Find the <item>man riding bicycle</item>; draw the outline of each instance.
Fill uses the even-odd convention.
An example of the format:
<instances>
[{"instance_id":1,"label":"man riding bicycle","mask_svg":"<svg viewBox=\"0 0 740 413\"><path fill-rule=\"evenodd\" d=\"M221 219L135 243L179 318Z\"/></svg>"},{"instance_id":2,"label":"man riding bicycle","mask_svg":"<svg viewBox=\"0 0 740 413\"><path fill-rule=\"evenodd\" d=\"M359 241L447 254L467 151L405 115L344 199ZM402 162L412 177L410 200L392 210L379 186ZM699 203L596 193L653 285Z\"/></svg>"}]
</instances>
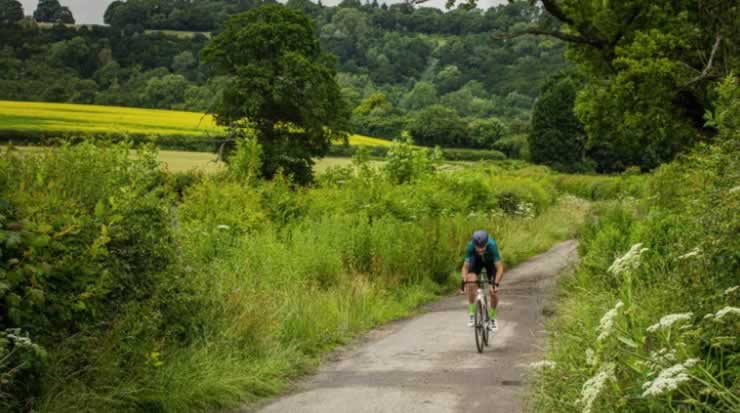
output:
<instances>
[{"instance_id":1,"label":"man riding bicycle","mask_svg":"<svg viewBox=\"0 0 740 413\"><path fill-rule=\"evenodd\" d=\"M495 240L490 238L487 232L483 230L479 230L474 232L471 240L467 246L464 262L462 269L462 284L468 299L469 307L469 321L468 326L473 327L475 323L474 312L475 314L476 285L470 282L477 282L482 270L485 266L489 279L493 284L490 290L490 305L489 314L491 321L488 327L490 331L496 331L497 327L495 320L496 314L496 309L498 302L497 291L503 276L503 264ZM492 274L495 274L495 278L490 280ZM493 270L495 266L495 273Z\"/></svg>"}]
</instances>

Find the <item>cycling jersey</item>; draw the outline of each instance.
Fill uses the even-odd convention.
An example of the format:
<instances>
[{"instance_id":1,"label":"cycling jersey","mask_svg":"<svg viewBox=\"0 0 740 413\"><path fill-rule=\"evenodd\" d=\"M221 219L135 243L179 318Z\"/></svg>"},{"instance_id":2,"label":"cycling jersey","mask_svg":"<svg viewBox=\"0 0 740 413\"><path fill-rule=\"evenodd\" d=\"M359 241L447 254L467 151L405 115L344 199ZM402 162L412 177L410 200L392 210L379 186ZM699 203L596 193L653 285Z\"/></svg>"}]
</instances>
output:
<instances>
[{"instance_id":1,"label":"cycling jersey","mask_svg":"<svg viewBox=\"0 0 740 413\"><path fill-rule=\"evenodd\" d=\"M482 255L482 261L488 263L495 263L501 261L500 254L495 240L489 238L486 249ZM470 263L474 256L478 255L474 243L470 241L466 249L465 258L465 262Z\"/></svg>"}]
</instances>

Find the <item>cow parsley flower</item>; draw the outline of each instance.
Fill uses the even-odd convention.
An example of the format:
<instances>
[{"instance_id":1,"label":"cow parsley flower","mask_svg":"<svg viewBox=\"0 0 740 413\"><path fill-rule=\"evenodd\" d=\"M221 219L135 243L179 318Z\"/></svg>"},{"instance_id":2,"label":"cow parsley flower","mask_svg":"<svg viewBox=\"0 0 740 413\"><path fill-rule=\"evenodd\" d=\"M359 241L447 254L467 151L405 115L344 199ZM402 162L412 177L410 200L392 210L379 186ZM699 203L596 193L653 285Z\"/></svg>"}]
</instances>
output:
<instances>
[{"instance_id":1,"label":"cow parsley flower","mask_svg":"<svg viewBox=\"0 0 740 413\"><path fill-rule=\"evenodd\" d=\"M614 363L608 363L600 369L598 373L583 384L577 404L583 406L582 413L591 413L593 409L593 405L599 395L603 390L606 384L610 380L614 380Z\"/></svg>"},{"instance_id":2,"label":"cow parsley flower","mask_svg":"<svg viewBox=\"0 0 740 413\"><path fill-rule=\"evenodd\" d=\"M590 348L588 348L585 353L586 357L586 363L590 366L594 366L596 365L598 361L593 350Z\"/></svg>"},{"instance_id":3,"label":"cow parsley flower","mask_svg":"<svg viewBox=\"0 0 740 413\"><path fill-rule=\"evenodd\" d=\"M527 368L535 369L554 368L556 365L556 363L552 361L548 360L543 360L539 361L528 364Z\"/></svg>"},{"instance_id":4,"label":"cow parsley flower","mask_svg":"<svg viewBox=\"0 0 740 413\"><path fill-rule=\"evenodd\" d=\"M678 257L679 260L682 260L701 255L702 251L699 247L696 247L687 253Z\"/></svg>"},{"instance_id":5,"label":"cow parsley flower","mask_svg":"<svg viewBox=\"0 0 740 413\"><path fill-rule=\"evenodd\" d=\"M685 313L681 313L671 314L665 316L661 318L659 322L648 327L647 330L649 332L655 332L659 330L670 328L674 324L682 321L686 321L690 320L693 316L693 312L689 312Z\"/></svg>"},{"instance_id":6,"label":"cow parsley flower","mask_svg":"<svg viewBox=\"0 0 740 413\"><path fill-rule=\"evenodd\" d=\"M613 329L614 320L618 313L618 311L623 305L622 301L618 301L615 306L615 307L606 312L600 321L600 324L598 328L599 333L600 333L597 339L600 342L606 339L611 333Z\"/></svg>"},{"instance_id":7,"label":"cow parsley flower","mask_svg":"<svg viewBox=\"0 0 740 413\"><path fill-rule=\"evenodd\" d=\"M719 320L723 318L725 316L729 314L732 314L740 316L740 308L736 307L728 306L720 310L715 314L715 320Z\"/></svg>"},{"instance_id":8,"label":"cow parsley flower","mask_svg":"<svg viewBox=\"0 0 740 413\"><path fill-rule=\"evenodd\" d=\"M733 293L739 289L740 289L740 285L735 285L737 286L731 287L725 290L723 294L726 295L732 294Z\"/></svg>"},{"instance_id":9,"label":"cow parsley flower","mask_svg":"<svg viewBox=\"0 0 740 413\"><path fill-rule=\"evenodd\" d=\"M647 248L642 248L643 243L637 243L631 247L631 248L626 254L621 257L616 259L608 269L607 271L615 275L618 275L626 272L635 270L640 264L640 258L643 253L649 249Z\"/></svg>"},{"instance_id":10,"label":"cow parsley flower","mask_svg":"<svg viewBox=\"0 0 740 413\"><path fill-rule=\"evenodd\" d=\"M679 363L663 370L659 373L658 377L651 381L646 382L643 386L644 391L642 395L643 397L658 396L674 390L682 383L689 381L688 369L694 366L699 360L697 359L689 359L683 363Z\"/></svg>"}]
</instances>

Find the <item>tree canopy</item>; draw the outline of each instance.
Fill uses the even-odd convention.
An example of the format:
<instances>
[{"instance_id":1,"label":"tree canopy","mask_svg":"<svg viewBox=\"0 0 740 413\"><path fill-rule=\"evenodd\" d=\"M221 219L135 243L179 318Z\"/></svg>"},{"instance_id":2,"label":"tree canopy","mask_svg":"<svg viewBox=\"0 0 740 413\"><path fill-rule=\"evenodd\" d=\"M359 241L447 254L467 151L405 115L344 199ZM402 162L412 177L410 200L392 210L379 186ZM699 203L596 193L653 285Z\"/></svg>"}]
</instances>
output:
<instances>
[{"instance_id":1,"label":"tree canopy","mask_svg":"<svg viewBox=\"0 0 740 413\"><path fill-rule=\"evenodd\" d=\"M588 80L576 97L575 111L588 133L590 147L609 145L623 166L638 165L648 169L668 160L697 141L711 138L715 129L705 127L704 114L712 105L714 84L723 77L740 70L740 3L730 0L720 0L709 2L659 0L650 2L631 0L616 2L594 2L587 0L540 0L539 2L552 18L548 23L513 31L498 38L508 39L527 34L546 35L568 42L568 55Z\"/></svg>"},{"instance_id":2,"label":"tree canopy","mask_svg":"<svg viewBox=\"0 0 740 413\"><path fill-rule=\"evenodd\" d=\"M22 5L19 1L15 0L0 0L0 24L8 24L17 22L23 19L24 15L24 11Z\"/></svg>"},{"instance_id":3,"label":"tree canopy","mask_svg":"<svg viewBox=\"0 0 740 413\"><path fill-rule=\"evenodd\" d=\"M36 21L43 22L74 24L75 20L71 11L67 6L61 6L58 0L39 0L38 6L33 16Z\"/></svg>"},{"instance_id":4,"label":"tree canopy","mask_svg":"<svg viewBox=\"0 0 740 413\"><path fill-rule=\"evenodd\" d=\"M259 142L264 148L263 173L270 178L280 167L293 174L297 180L305 180L309 177L313 157L326 155L332 140L345 138L349 123L349 112L335 79L334 58L321 50L314 25L306 16L281 5L266 5L229 19L224 29L203 52L203 56L217 74L228 76L231 84L223 92L223 97L213 110L218 123L237 128L249 123L257 129Z\"/></svg>"}]
</instances>

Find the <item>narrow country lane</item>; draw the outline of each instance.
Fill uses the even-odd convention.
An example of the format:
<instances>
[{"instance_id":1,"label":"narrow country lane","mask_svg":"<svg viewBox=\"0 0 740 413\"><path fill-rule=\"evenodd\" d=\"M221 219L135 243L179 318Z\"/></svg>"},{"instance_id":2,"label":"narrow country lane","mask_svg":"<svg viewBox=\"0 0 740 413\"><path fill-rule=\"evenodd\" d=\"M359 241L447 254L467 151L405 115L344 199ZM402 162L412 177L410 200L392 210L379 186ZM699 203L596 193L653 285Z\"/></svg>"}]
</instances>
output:
<instances>
[{"instance_id":1,"label":"narrow country lane","mask_svg":"<svg viewBox=\"0 0 740 413\"><path fill-rule=\"evenodd\" d=\"M476 352L472 328L467 327L466 302L462 296L449 297L428 306L427 312L417 317L387 325L371 332L363 342L336 354L336 361L328 362L315 374L298 383L292 393L243 410L264 413L308 412L371 412L436 413L517 412L523 409L522 393L525 388L527 364L541 359L544 340L544 306L557 274L577 259L575 240L557 244L547 252L531 259L506 273L498 312L499 330L492 343L481 355Z\"/></svg>"}]
</instances>

